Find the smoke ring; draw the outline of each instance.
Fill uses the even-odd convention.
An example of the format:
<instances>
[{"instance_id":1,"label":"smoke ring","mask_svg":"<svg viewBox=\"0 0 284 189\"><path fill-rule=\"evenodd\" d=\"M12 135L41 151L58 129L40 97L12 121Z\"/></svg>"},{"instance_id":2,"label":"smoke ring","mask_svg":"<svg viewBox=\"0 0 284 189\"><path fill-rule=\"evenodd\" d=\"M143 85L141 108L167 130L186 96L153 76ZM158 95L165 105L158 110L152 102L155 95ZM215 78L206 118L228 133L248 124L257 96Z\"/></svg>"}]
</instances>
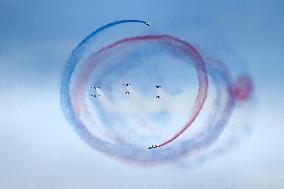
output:
<instances>
[{"instance_id":1,"label":"smoke ring","mask_svg":"<svg viewBox=\"0 0 284 189\"><path fill-rule=\"evenodd\" d=\"M231 113L234 106L234 99L231 93L230 82L230 76L223 72L221 79L216 76L216 71L220 71L222 68L212 64L207 64L206 66L198 50L188 43L172 36L166 35L157 35L141 36L123 39L113 43L99 50L92 55L93 56L101 57L105 52L122 44L139 41L149 42L153 41L169 45L185 53L193 62L197 72L199 84L198 93L192 109L192 113L187 122L178 132L157 146L158 150L153 151L139 148L135 146L122 146L118 144L113 144L99 138L89 131L87 126L79 118L83 108L84 108L84 92L86 89L86 85L79 85L87 82L92 71L100 63L92 64L92 67L85 67L86 71L83 71L84 74L77 78L72 78L73 74L76 69L79 62L85 51L86 51L96 35L106 29L122 23L135 22L147 24L147 22L138 20L121 20L105 25L89 35L74 49L67 63L63 72L63 77L61 85L61 101L63 110L65 115L81 138L93 148L111 156L119 160L124 161L137 163L145 165L151 165L159 163L172 161L192 152L205 147L204 142L206 138L208 143L214 141L222 131L222 129L204 138L203 142L191 142L195 139L190 139L186 142L182 142L179 147L168 145L172 142L188 129L188 127L192 124L202 108L207 96L208 86L208 74L215 78L216 85L218 82L225 83L225 92L229 94L224 107L227 113L214 123L212 127L213 128L219 125L224 126ZM70 86L73 79L74 79L74 87ZM207 68L209 72L207 74Z\"/></svg>"}]
</instances>

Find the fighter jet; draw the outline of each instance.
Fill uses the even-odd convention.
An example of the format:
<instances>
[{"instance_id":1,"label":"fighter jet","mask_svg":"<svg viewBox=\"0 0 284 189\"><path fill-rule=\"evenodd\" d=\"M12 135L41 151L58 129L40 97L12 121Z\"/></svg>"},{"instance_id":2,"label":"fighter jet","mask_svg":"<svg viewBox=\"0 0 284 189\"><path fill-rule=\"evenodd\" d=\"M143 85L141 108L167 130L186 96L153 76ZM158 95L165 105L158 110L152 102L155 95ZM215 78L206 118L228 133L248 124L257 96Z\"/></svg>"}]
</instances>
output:
<instances>
[{"instance_id":1,"label":"fighter jet","mask_svg":"<svg viewBox=\"0 0 284 189\"><path fill-rule=\"evenodd\" d=\"M155 98L160 98L160 96L156 96Z\"/></svg>"},{"instance_id":2,"label":"fighter jet","mask_svg":"<svg viewBox=\"0 0 284 189\"><path fill-rule=\"evenodd\" d=\"M147 148L149 149L157 148L157 145L153 145L149 147Z\"/></svg>"},{"instance_id":3,"label":"fighter jet","mask_svg":"<svg viewBox=\"0 0 284 189\"><path fill-rule=\"evenodd\" d=\"M163 86L158 85L154 87L158 88L161 88Z\"/></svg>"},{"instance_id":4,"label":"fighter jet","mask_svg":"<svg viewBox=\"0 0 284 189\"><path fill-rule=\"evenodd\" d=\"M94 87L90 87L96 89L100 89L99 85L98 87L92 86Z\"/></svg>"},{"instance_id":5,"label":"fighter jet","mask_svg":"<svg viewBox=\"0 0 284 189\"><path fill-rule=\"evenodd\" d=\"M127 92L124 93L127 95L131 94L127 91Z\"/></svg>"},{"instance_id":6,"label":"fighter jet","mask_svg":"<svg viewBox=\"0 0 284 189\"><path fill-rule=\"evenodd\" d=\"M149 22L145 22L145 25L150 26L150 23Z\"/></svg>"},{"instance_id":7,"label":"fighter jet","mask_svg":"<svg viewBox=\"0 0 284 189\"><path fill-rule=\"evenodd\" d=\"M121 84L125 86L130 86L130 84L128 83L124 83L126 84Z\"/></svg>"},{"instance_id":8,"label":"fighter jet","mask_svg":"<svg viewBox=\"0 0 284 189\"><path fill-rule=\"evenodd\" d=\"M96 97L100 96L101 95L96 95L92 94L91 96Z\"/></svg>"}]
</instances>

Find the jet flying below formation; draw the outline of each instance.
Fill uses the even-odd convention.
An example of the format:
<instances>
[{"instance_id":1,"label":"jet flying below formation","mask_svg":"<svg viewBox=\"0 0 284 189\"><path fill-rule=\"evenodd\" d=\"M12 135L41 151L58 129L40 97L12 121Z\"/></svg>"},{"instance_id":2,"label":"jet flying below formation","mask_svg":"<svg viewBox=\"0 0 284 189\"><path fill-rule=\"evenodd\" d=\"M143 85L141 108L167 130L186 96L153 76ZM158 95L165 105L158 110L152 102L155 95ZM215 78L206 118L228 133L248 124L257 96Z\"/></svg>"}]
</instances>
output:
<instances>
[{"instance_id":1,"label":"jet flying below formation","mask_svg":"<svg viewBox=\"0 0 284 189\"><path fill-rule=\"evenodd\" d=\"M157 145L153 145L149 147L148 148L148 149L152 149L157 148Z\"/></svg>"}]
</instances>

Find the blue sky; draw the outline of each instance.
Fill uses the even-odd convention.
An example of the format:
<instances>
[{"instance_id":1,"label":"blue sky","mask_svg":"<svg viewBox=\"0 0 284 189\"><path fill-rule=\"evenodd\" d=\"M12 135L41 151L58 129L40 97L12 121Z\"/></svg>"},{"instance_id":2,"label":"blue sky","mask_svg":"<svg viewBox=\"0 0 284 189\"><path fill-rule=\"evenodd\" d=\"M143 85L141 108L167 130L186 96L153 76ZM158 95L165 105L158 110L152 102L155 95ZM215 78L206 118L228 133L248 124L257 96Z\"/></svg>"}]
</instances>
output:
<instances>
[{"instance_id":1,"label":"blue sky","mask_svg":"<svg viewBox=\"0 0 284 189\"><path fill-rule=\"evenodd\" d=\"M137 1L48 1L30 1L0 0L0 111L1 115L0 122L0 188L138 188L249 188L281 188L284 184L284 141L282 135L284 130L283 119L284 107L283 86L283 48L284 40L283 11L284 3L280 1L245 0L237 1ZM59 85L62 69L71 51L79 41L96 28L108 22L126 18L142 18L152 23L154 33L168 33L184 39L225 61L232 60L236 62L240 61L252 76L255 84L254 109L251 124L251 135L238 146L223 155L214 158L193 169L181 164L151 168L138 168L119 163L89 148L70 127L62 113L60 105ZM109 34L114 38L118 36Z\"/></svg>"}]
</instances>

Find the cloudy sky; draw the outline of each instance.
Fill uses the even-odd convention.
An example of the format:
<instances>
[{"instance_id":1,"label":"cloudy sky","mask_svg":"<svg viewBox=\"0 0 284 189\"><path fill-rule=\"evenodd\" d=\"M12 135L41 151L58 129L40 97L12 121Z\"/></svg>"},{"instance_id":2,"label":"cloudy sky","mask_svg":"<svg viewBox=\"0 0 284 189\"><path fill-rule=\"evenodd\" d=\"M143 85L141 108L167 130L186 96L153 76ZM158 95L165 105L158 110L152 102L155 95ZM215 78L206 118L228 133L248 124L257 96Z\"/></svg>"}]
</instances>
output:
<instances>
[{"instance_id":1,"label":"cloudy sky","mask_svg":"<svg viewBox=\"0 0 284 189\"><path fill-rule=\"evenodd\" d=\"M178 1L147 0L141 1L90 1L34 1L0 0L0 157L0 188L41 188L45 189L80 188L104 189L121 188L209 188L284 188L284 140L282 134L284 130L283 70L284 38L283 11L284 3L280 1L249 0L231 1L226 0L214 1L188 1L184 0ZM115 161L92 149L81 140L67 122L61 110L59 89L62 69L71 51L79 41L96 28L111 21L126 18L140 18L150 21L156 33L168 33L182 38L214 54L229 59L233 56L235 61L241 61L243 66L252 76L255 88L250 126L251 130L250 135L235 148L220 156L215 157L194 168L189 168L185 165L168 165L149 168L134 167ZM228 55L217 54L219 49L223 49Z\"/></svg>"}]
</instances>

